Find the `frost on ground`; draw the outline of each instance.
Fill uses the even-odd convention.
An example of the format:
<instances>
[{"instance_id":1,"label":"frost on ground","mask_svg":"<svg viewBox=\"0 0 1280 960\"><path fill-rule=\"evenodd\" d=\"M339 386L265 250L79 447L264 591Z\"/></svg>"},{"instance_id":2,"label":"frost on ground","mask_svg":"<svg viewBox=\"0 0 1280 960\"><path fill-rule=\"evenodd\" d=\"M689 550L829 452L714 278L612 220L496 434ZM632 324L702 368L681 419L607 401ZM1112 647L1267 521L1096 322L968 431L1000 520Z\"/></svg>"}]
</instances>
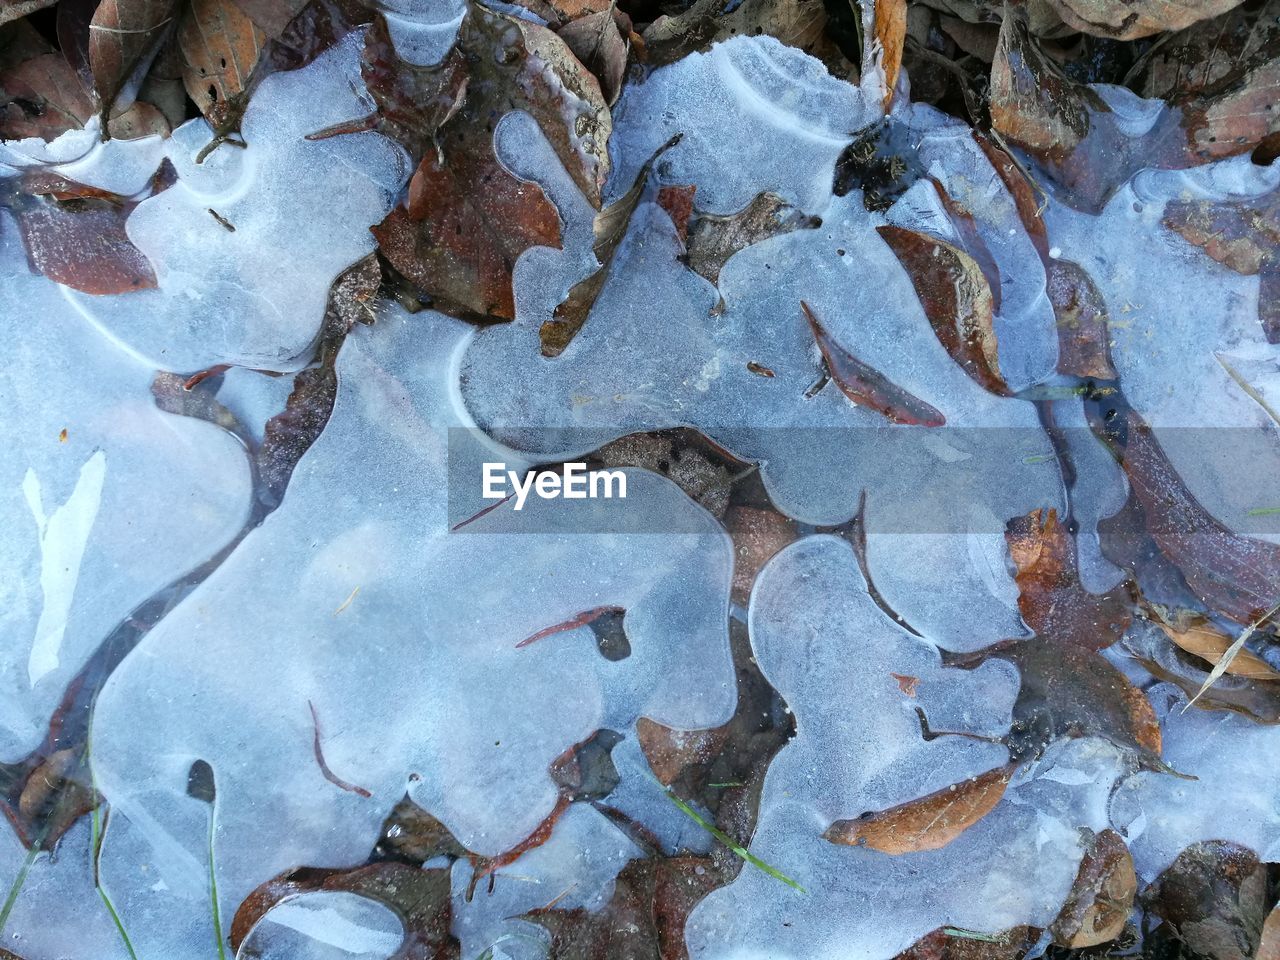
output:
<instances>
[{"instance_id":1,"label":"frost on ground","mask_svg":"<svg viewBox=\"0 0 1280 960\"><path fill-rule=\"evenodd\" d=\"M1253 9L1145 10L1142 28L1086 18L1067 3L991 9L974 23L886 0L855 26L762 0L658 14L633 5L312 2L286 13L252 0L106 1L97 7L81 65L113 121L58 110L77 48L50 54L41 21L0 10L0 35L32 58L0 60L0 318L10 348L1 372L0 695L0 949L24 960L639 958L874 960L952 956L957 941L986 959L1099 946L1163 956L1174 939L1212 960L1280 950L1256 876L1280 856L1280 645L1280 314L1275 313L1278 180L1255 95L1280 62ZM546 478L571 461L620 472L625 498L487 500L481 464ZM1248 66L1240 89L1174 80L1146 33L1185 28L1167 43L1192 51L1211 30ZM1148 97L1051 64L1082 20L1130 59ZM979 122L955 76L992 63ZM183 75L195 120L155 93L170 68ZM57 35L79 29L57 9Z\"/></svg>"}]
</instances>

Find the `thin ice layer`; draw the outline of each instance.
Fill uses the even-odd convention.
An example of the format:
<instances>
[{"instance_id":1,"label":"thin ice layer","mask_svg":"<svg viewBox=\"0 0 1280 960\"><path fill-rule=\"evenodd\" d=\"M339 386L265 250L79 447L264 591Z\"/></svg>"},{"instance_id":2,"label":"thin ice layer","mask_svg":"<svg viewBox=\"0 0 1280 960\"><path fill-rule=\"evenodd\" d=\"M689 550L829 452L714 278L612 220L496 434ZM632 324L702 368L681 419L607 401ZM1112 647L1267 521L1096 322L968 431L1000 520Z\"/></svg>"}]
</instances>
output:
<instances>
[{"instance_id":1,"label":"thin ice layer","mask_svg":"<svg viewBox=\"0 0 1280 960\"><path fill-rule=\"evenodd\" d=\"M213 555L239 531L248 514L251 481L243 451L232 437L208 423L163 413L156 408L150 390L154 372L121 349L66 304L56 284L30 273L19 235L11 221L0 216L0 326L8 353L0 374L0 529L0 628L6 638L6 655L0 662L0 760L17 761L40 743L66 686L104 639L136 606Z\"/></svg>"},{"instance_id":2,"label":"thin ice layer","mask_svg":"<svg viewBox=\"0 0 1280 960\"><path fill-rule=\"evenodd\" d=\"M743 458L760 462L765 485L784 512L809 523L844 522L855 513L865 490L876 586L905 618L949 647L971 649L1024 632L1001 536L1006 520L1038 507L1061 506L1061 480L1032 405L986 393L947 355L918 303L912 284L874 228L885 220L865 210L857 193L829 201L820 229L796 231L746 248L724 265L718 290L678 261L683 248L667 215L652 203L641 203L592 315L562 356L540 357L538 329L582 272L582 202L552 158L549 147L525 125L507 122L500 131L503 156L520 157L519 172L530 176L545 157L542 178L568 222L565 251L533 250L517 265L517 320L481 331L463 359L461 389L468 408L481 427L514 446L551 459L580 454L621 434L681 425L695 426ZM897 385L945 414L947 428L903 427L850 400L833 384L806 396L822 375L821 357L800 305L806 301L836 341ZM961 617L940 607L944 597L965 612ZM771 378L750 370L749 362L774 372ZM712 313L722 293L727 309Z\"/></svg>"},{"instance_id":3,"label":"thin ice layer","mask_svg":"<svg viewBox=\"0 0 1280 960\"><path fill-rule=\"evenodd\" d=\"M1145 171L1121 188L1096 218L1055 205L1045 215L1059 256L1083 265L1106 301L1111 354L1126 399L1149 425L1178 473L1202 505L1229 528L1280 542L1280 528L1263 512L1280 503L1280 345L1267 343L1259 318L1259 282L1257 276L1243 276L1218 263L1162 223L1169 200L1227 200L1265 195L1280 184L1280 167L1259 167L1242 157L1183 172Z\"/></svg>"},{"instance_id":4,"label":"thin ice layer","mask_svg":"<svg viewBox=\"0 0 1280 960\"><path fill-rule=\"evenodd\" d=\"M1280 776L1275 761L1280 745L1280 730L1229 711L1186 708L1186 697L1172 684L1159 684L1147 693L1161 718L1163 742L1162 758L1171 768L1195 780L1148 772L1136 772L1119 785L1111 802L1111 815L1116 827L1126 838L1140 876L1147 881L1154 880L1187 846L1210 839L1233 841L1254 850L1265 863L1280 860Z\"/></svg>"},{"instance_id":5,"label":"thin ice layer","mask_svg":"<svg viewBox=\"0 0 1280 960\"><path fill-rule=\"evenodd\" d=\"M91 957L95 960L133 960L95 887L90 854L91 824L85 817L61 838L55 857L43 852L34 859L17 893L0 937L0 947L27 960L65 960L69 957ZM7 826L0 830L0 882L8 892L28 860L28 852Z\"/></svg>"},{"instance_id":6,"label":"thin ice layer","mask_svg":"<svg viewBox=\"0 0 1280 960\"><path fill-rule=\"evenodd\" d=\"M849 545L834 537L816 536L795 543L772 560L756 580L750 607L751 642L761 670L795 713L797 734L769 767L751 852L805 887L802 895L762 871L746 866L733 884L714 892L695 909L687 928L687 943L694 960L886 960L941 925L991 933L1022 924L1048 925L1066 897L1083 851L1081 827L1106 827L1105 799L1118 767L1117 749L1097 739L1060 742L1014 781L995 810L940 850L897 855L830 843L820 836L831 823L914 799L1007 762L1007 750L998 744L952 735L925 741L914 708L920 707L934 726L990 735L1007 730L1018 681L1014 667L994 659L972 672L942 668L936 647L895 625L870 599ZM894 674L920 678L915 698L904 692Z\"/></svg>"},{"instance_id":7,"label":"thin ice layer","mask_svg":"<svg viewBox=\"0 0 1280 960\"><path fill-rule=\"evenodd\" d=\"M729 540L713 519L662 477L630 471L626 500L534 501L514 515L511 502L451 535L445 523L449 489L444 459L449 428L465 425L452 388L455 359L472 335L470 328L436 314L409 315L389 307L374 327L353 330L338 359L339 398L326 430L297 467L281 507L123 662L99 696L94 725L94 764L100 786L121 819L106 839L102 874L125 918L143 914L152 952L179 960L208 938L208 803L187 795L188 771L197 758L211 765L216 785L214 851L224 917L254 887L287 867L361 863L373 846L382 820L406 791L477 853L497 855L530 834L554 806L558 795L547 770L555 758L602 727L629 732L640 714L677 727L714 727L730 717L736 696L726 630L731 561ZM631 655L617 662L603 658L589 629L562 630L519 648L520 641L593 608L623 606ZM163 896L150 890L155 873L167 884Z\"/></svg>"},{"instance_id":8,"label":"thin ice layer","mask_svg":"<svg viewBox=\"0 0 1280 960\"><path fill-rule=\"evenodd\" d=\"M243 119L244 148L224 144L196 161L214 135L206 121L197 118L178 128L166 143L166 154L179 176L176 184L139 204L126 223L129 239L151 260L159 287L108 299L66 290L73 303L115 338L161 369L192 372L222 363L276 370L291 368L319 332L330 285L339 273L375 247L368 228L385 217L408 173L402 150L375 132L308 139L333 125L366 115L372 109L358 69L363 34L356 31L301 70L271 75L257 88Z\"/></svg>"}]
</instances>

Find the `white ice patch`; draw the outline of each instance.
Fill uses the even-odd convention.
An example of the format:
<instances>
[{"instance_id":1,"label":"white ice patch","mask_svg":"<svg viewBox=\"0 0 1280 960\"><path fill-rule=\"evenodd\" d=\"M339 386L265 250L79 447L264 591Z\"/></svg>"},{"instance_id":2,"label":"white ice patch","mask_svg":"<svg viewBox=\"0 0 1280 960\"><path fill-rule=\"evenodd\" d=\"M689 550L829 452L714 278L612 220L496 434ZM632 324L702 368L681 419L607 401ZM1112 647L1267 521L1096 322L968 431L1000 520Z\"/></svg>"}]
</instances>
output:
<instances>
[{"instance_id":1,"label":"white ice patch","mask_svg":"<svg viewBox=\"0 0 1280 960\"><path fill-rule=\"evenodd\" d=\"M123 662L99 695L93 734L95 772L118 817L103 847L103 877L124 917L154 916L141 933L153 955L180 958L208 926L207 805L186 794L188 770L196 758L209 762L217 780L215 851L221 897L230 905L286 867L358 863L366 857L390 808L407 792L472 850L489 856L513 847L537 827L558 799L547 768L564 751L602 727L629 734L641 714L678 728L712 727L728 720L737 697L726 631L732 550L723 529L674 485L653 473L629 471L627 500L531 501L520 514L497 510L450 534L444 457L450 428L469 426L456 406L450 371L473 329L433 313L411 316L388 306L374 327L354 330L338 357L339 395L330 423L296 469L284 503ZM602 606L623 606L631 656L606 661L586 628L555 633L523 648L517 644L543 629ZM315 756L314 707L325 764L349 789L327 779ZM140 863L153 863L171 890L158 896ZM582 532L591 519L609 522L601 532Z\"/></svg>"},{"instance_id":2,"label":"white ice patch","mask_svg":"<svg viewBox=\"0 0 1280 960\"><path fill-rule=\"evenodd\" d=\"M65 687L105 638L136 606L214 554L238 532L248 513L250 482L245 455L234 439L209 423L161 413L149 392L154 371L124 352L68 306L54 283L30 273L21 241L11 221L0 216L0 330L8 349L0 380L0 508L0 628L11 643L0 668L0 760L15 761L39 744Z\"/></svg>"},{"instance_id":3,"label":"white ice patch","mask_svg":"<svg viewBox=\"0 0 1280 960\"><path fill-rule=\"evenodd\" d=\"M266 913L246 936L237 954L237 960L389 960L400 949L403 939L403 927L395 912L377 902L355 894L336 891L320 891L287 898Z\"/></svg>"},{"instance_id":4,"label":"white ice patch","mask_svg":"<svg viewBox=\"0 0 1280 960\"><path fill-rule=\"evenodd\" d=\"M138 205L125 224L130 240L150 259L159 287L114 298L66 292L73 303L111 335L160 369L192 372L222 363L278 370L293 368L319 332L331 283L342 270L375 248L368 228L384 219L409 172L403 152L386 137L369 132L313 139L308 136L367 114L374 108L359 74L363 33L355 31L302 70L271 75L257 88L243 119L244 149L226 143L195 162L214 134L203 118L187 122L164 143L179 178L174 185Z\"/></svg>"}]
</instances>

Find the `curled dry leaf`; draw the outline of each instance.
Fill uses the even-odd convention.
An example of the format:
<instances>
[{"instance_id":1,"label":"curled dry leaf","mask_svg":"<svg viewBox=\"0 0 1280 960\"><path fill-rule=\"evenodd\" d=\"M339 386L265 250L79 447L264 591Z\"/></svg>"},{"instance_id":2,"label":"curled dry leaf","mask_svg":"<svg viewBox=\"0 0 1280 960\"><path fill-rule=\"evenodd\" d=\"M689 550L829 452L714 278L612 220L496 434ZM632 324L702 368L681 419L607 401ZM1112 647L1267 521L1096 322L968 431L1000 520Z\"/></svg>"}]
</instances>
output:
<instances>
[{"instance_id":1,"label":"curled dry leaf","mask_svg":"<svg viewBox=\"0 0 1280 960\"><path fill-rule=\"evenodd\" d=\"M102 0L95 12L90 25L88 56L100 110L105 118L112 112L117 97L126 87L139 69L154 56L161 42L172 29L177 5L175 0Z\"/></svg>"},{"instance_id":2,"label":"curled dry leaf","mask_svg":"<svg viewBox=\"0 0 1280 960\"><path fill-rule=\"evenodd\" d=\"M1254 960L1280 960L1280 906L1277 906L1268 914L1261 931L1259 943Z\"/></svg>"},{"instance_id":3,"label":"curled dry leaf","mask_svg":"<svg viewBox=\"0 0 1280 960\"><path fill-rule=\"evenodd\" d=\"M1103 595L1090 594L1079 581L1075 543L1054 509L1038 510L1010 522L1004 535L1017 570L1015 578L1019 591L1019 610L1024 620L1039 636L1091 650L1100 650L1110 646L1124 633L1132 618L1129 592L1121 585Z\"/></svg>"},{"instance_id":4,"label":"curled dry leaf","mask_svg":"<svg viewBox=\"0 0 1280 960\"><path fill-rule=\"evenodd\" d=\"M966 252L944 241L916 231L887 224L876 229L895 254L913 283L925 314L944 348L975 382L994 393L1004 394L1008 391L999 371L998 346L994 329L994 309L992 289L977 261Z\"/></svg>"},{"instance_id":5,"label":"curled dry leaf","mask_svg":"<svg viewBox=\"0 0 1280 960\"><path fill-rule=\"evenodd\" d=\"M1002 798L1017 766L1010 763L922 797L879 812L866 814L856 819L835 821L823 834L824 839L837 844L868 847L887 854L896 855L938 849L947 845L993 810Z\"/></svg>"},{"instance_id":6,"label":"curled dry leaf","mask_svg":"<svg viewBox=\"0 0 1280 960\"><path fill-rule=\"evenodd\" d=\"M613 258L625 236L633 215L644 193L653 165L664 152L677 144L682 137L678 134L657 150L642 167L631 187L623 196L598 212L593 219L593 253L599 265L598 269L571 288L567 298L555 308L552 319L543 323L540 329L541 353L548 357L559 356L586 322L591 310L604 287Z\"/></svg>"},{"instance_id":7,"label":"curled dry leaf","mask_svg":"<svg viewBox=\"0 0 1280 960\"><path fill-rule=\"evenodd\" d=\"M314 4L309 0L234 0L237 6L271 39L278 39L285 33L291 22L309 6L323 6L323 4Z\"/></svg>"},{"instance_id":8,"label":"curled dry leaf","mask_svg":"<svg viewBox=\"0 0 1280 960\"><path fill-rule=\"evenodd\" d=\"M1132 910L1137 887L1137 880L1133 859L1123 839L1113 830L1107 829L1093 836L1081 862L1069 897L1050 928L1055 943L1066 948L1078 949L1100 945L1116 938L1123 931Z\"/></svg>"},{"instance_id":9,"label":"curled dry leaf","mask_svg":"<svg viewBox=\"0 0 1280 960\"><path fill-rule=\"evenodd\" d=\"M1238 85L1249 72L1263 65L1280 53L1280 0L1268 0L1260 6L1252 3L1235 6L1225 14L1198 23L1167 38L1152 48L1140 66L1141 86L1137 89L1146 97L1181 102L1201 94L1210 95Z\"/></svg>"},{"instance_id":10,"label":"curled dry leaf","mask_svg":"<svg viewBox=\"0 0 1280 960\"><path fill-rule=\"evenodd\" d=\"M1235 641L1235 637L1229 637L1203 618L1197 617L1182 625L1160 622L1161 629L1179 648L1213 665L1218 665ZM1269 681L1280 680L1280 674L1246 647L1238 651L1225 668L1225 674L1249 679Z\"/></svg>"},{"instance_id":11,"label":"curled dry leaf","mask_svg":"<svg viewBox=\"0 0 1280 960\"><path fill-rule=\"evenodd\" d=\"M617 21L626 17L610 7L574 20L559 28L558 34L577 58L598 80L606 102L611 106L615 103L621 90L625 74L629 49L626 28Z\"/></svg>"},{"instance_id":12,"label":"curled dry leaf","mask_svg":"<svg viewBox=\"0 0 1280 960\"><path fill-rule=\"evenodd\" d=\"M1057 327L1059 350L1058 369L1061 373L1084 378L1112 380L1118 376L1111 362L1109 344L1108 314L1104 299L1085 270L1074 262L1058 259L1047 259L1046 266L1047 281L1046 290L1054 311Z\"/></svg>"},{"instance_id":13,"label":"curled dry leaf","mask_svg":"<svg viewBox=\"0 0 1280 960\"><path fill-rule=\"evenodd\" d=\"M188 93L218 134L237 128L246 105L250 84L260 60L267 36L233 0L192 0L182 17L177 37L185 62L183 80Z\"/></svg>"},{"instance_id":14,"label":"curled dry leaf","mask_svg":"<svg viewBox=\"0 0 1280 960\"><path fill-rule=\"evenodd\" d=\"M802 301L801 307L818 346L826 373L848 399L857 405L873 410L895 423L935 427L945 425L945 416L925 401L889 380L884 374L860 360L833 339L807 304Z\"/></svg>"}]
</instances>

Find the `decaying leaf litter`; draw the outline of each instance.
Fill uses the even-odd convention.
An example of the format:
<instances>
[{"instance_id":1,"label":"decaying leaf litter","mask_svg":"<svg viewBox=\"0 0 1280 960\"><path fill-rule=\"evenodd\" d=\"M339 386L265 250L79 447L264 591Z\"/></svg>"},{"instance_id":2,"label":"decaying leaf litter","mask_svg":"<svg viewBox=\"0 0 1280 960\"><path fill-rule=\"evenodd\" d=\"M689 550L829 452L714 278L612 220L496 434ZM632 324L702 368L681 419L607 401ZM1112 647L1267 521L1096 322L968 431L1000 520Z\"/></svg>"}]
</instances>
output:
<instances>
[{"instance_id":1,"label":"decaying leaf litter","mask_svg":"<svg viewBox=\"0 0 1280 960\"><path fill-rule=\"evenodd\" d=\"M1280 605L1280 333L1274 311L1280 34L1275 3L815 3L362 3L357 0L53 0L0 6L0 313L12 351L0 377L6 457L0 786L7 817L0 950L17 957L530 957L829 957L1091 955L1270 956L1280 844L1276 612ZM568 505L539 505L531 520L477 498L445 464L479 462L482 448L544 473L572 460L629 471L635 494L594 527Z\"/></svg>"}]
</instances>

